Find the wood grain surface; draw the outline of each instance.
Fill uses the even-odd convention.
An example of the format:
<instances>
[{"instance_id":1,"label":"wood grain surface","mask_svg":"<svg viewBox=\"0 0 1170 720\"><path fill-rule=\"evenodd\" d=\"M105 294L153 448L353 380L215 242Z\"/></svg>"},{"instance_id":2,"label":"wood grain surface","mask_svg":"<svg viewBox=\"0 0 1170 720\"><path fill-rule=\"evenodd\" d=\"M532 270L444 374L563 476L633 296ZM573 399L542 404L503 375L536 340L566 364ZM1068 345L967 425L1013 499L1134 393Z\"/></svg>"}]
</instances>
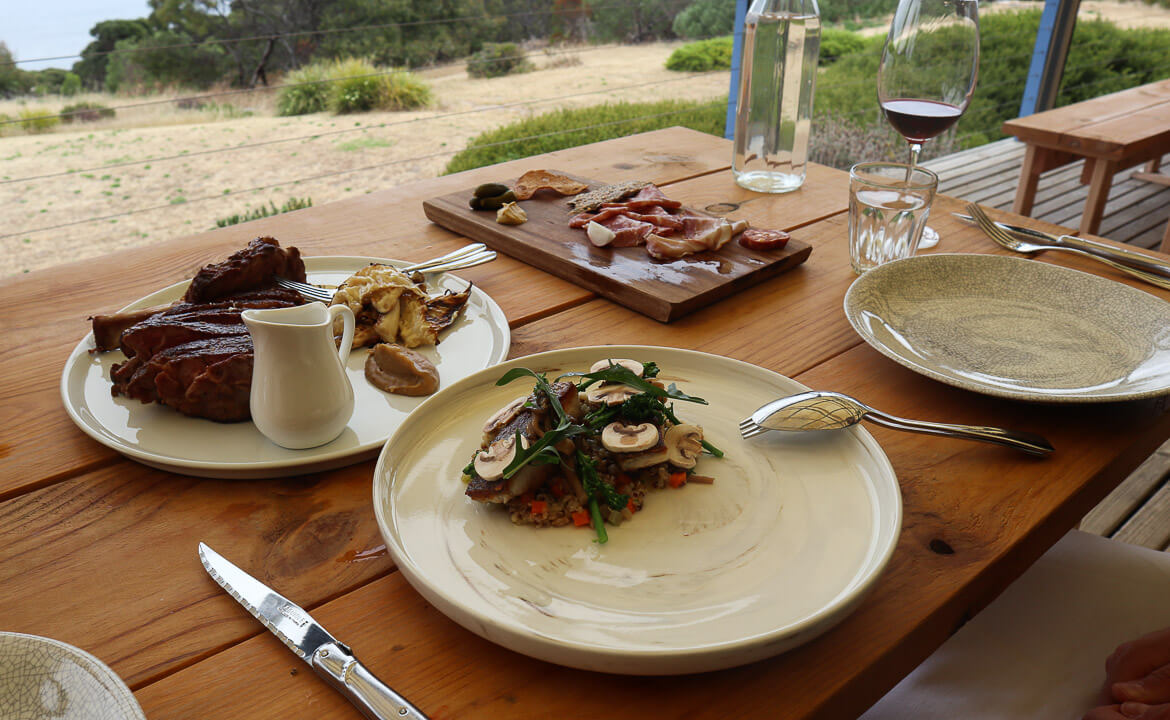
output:
<instances>
[{"instance_id":1,"label":"wood grain surface","mask_svg":"<svg viewBox=\"0 0 1170 720\"><path fill-rule=\"evenodd\" d=\"M798 240L790 240L784 247L766 251L748 250L733 239L718 250L702 252L672 260L652 259L644 246L624 247L594 247L583 228L573 229L567 223L574 213L569 206L571 199L545 190L517 204L527 213L527 221L519 225L498 224L495 211L474 211L468 206L474 187L425 201L424 212L435 223L552 274L656 320L667 323L794 267L807 260L812 247ZM689 203L682 210L709 216L724 215L739 208L737 192L697 210ZM842 198L833 198L825 205L805 208L810 212L828 214L842 210ZM614 181L571 176L594 190ZM516 178L501 179L503 183L514 186ZM548 168L550 172L564 174L563 170ZM797 225L798 216L788 221Z\"/></svg>"},{"instance_id":2,"label":"wood grain surface","mask_svg":"<svg viewBox=\"0 0 1170 720\"><path fill-rule=\"evenodd\" d=\"M418 259L455 248L464 240L425 221L421 200L499 177L502 167L441 179L96 261L0 282L0 307L10 342L0 349L0 456L0 614L2 629L52 636L94 653L130 683L150 720L219 718L362 717L214 584L199 565L194 547L201 540L309 610L377 674L436 720L488 718L850 718L860 713L1004 588L1170 434L1166 401L1054 407L986 397L931 381L881 356L851 332L840 306L854 276L848 264L844 174L814 167L805 189L783 197L740 195L728 174L729 142L672 129L508 164L508 177L535 167L561 167L590 177L653 173L682 202L701 207L732 198L729 214L765 226L789 227L814 250L807 263L665 325L508 258L466 273L502 304L514 329L513 356L559 347L628 342L694 348L754 362L814 387L844 391L892 413L921 419L1012 427L1048 436L1058 452L1039 460L1000 447L874 428L872 432L894 465L905 498L902 534L889 567L859 609L822 638L782 656L730 670L685 677L634 678L565 669L512 653L467 632L426 603L394 568L381 543L369 497L373 462L309 476L257 481L205 480L164 473L120 458L82 437L60 410L56 384L65 355L83 333L90 306L115 307L189 273L209 255L232 250L250 236L270 232L315 254L366 254ZM949 215L964 203L940 196L930 219L943 238L935 252L1009 253ZM1035 259L1110 277L1167 300L1170 295L1087 260L1042 253ZM1033 221L999 213L1010 221L1053 230Z\"/></svg>"}]
</instances>

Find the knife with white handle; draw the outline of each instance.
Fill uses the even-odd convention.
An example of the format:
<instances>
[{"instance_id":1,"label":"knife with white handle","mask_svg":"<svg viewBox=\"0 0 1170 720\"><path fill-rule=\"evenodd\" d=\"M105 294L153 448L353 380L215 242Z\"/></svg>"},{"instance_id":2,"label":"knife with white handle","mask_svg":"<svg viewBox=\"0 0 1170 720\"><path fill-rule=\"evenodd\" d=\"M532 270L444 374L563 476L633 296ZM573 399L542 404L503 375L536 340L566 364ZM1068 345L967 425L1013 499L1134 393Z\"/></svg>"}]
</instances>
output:
<instances>
[{"instance_id":1,"label":"knife with white handle","mask_svg":"<svg viewBox=\"0 0 1170 720\"><path fill-rule=\"evenodd\" d=\"M370 720L427 720L426 716L408 701L375 677L355 658L350 648L338 641L322 627L304 610L242 570L201 542L198 551L201 562L211 577L292 651L308 663L314 671L340 692Z\"/></svg>"},{"instance_id":2,"label":"knife with white handle","mask_svg":"<svg viewBox=\"0 0 1170 720\"><path fill-rule=\"evenodd\" d=\"M1092 239L1069 235L1058 236L1034 229L1001 222L996 222L1004 230L1022 236L1026 239L1056 246L1062 246L1081 250L1141 270L1165 277L1170 277L1170 262L1155 257L1149 254L1125 247L1100 242ZM967 223L974 224L974 220L969 215L955 212L953 216Z\"/></svg>"}]
</instances>

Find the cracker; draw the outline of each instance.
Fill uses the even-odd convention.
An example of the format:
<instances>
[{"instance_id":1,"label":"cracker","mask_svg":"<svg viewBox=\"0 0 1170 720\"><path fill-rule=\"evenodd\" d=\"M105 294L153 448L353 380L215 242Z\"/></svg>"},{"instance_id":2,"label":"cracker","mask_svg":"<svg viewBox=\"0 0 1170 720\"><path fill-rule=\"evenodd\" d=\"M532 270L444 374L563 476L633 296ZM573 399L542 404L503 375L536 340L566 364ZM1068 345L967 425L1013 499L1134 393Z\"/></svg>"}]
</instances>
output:
<instances>
[{"instance_id":1,"label":"cracker","mask_svg":"<svg viewBox=\"0 0 1170 720\"><path fill-rule=\"evenodd\" d=\"M575 195L588 189L588 185L569 177L544 170L533 170L522 175L513 186L513 192L518 200L528 200L538 191L542 189L550 189L564 196Z\"/></svg>"}]
</instances>

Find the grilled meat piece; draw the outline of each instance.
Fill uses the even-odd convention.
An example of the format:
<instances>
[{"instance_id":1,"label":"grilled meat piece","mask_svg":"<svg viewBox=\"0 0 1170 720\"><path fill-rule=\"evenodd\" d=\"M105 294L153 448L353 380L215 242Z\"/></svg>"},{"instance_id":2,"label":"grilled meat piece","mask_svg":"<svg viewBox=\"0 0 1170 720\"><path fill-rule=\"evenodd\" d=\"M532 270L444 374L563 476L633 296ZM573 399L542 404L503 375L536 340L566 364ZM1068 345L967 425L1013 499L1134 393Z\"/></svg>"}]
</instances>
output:
<instances>
[{"instance_id":1,"label":"grilled meat piece","mask_svg":"<svg viewBox=\"0 0 1170 720\"><path fill-rule=\"evenodd\" d=\"M238 293L274 285L276 275L287 279L306 282L304 264L297 249L293 246L283 250L277 241L270 237L260 237L252 240L246 248L233 254L226 261L205 266L196 274L183 298L184 302L211 302L232 296Z\"/></svg>"},{"instance_id":2,"label":"grilled meat piece","mask_svg":"<svg viewBox=\"0 0 1170 720\"><path fill-rule=\"evenodd\" d=\"M177 315L194 311L222 308L257 309L285 307L302 304L306 301L298 292L278 287L270 287L240 293L228 299L213 303L193 303L180 301L168 306L161 306L126 312L94 315L90 318L96 351L107 351L120 348L123 331L156 315ZM236 322L240 322L237 314Z\"/></svg>"},{"instance_id":3,"label":"grilled meat piece","mask_svg":"<svg viewBox=\"0 0 1170 720\"><path fill-rule=\"evenodd\" d=\"M166 308L92 317L97 350L120 348L128 359L111 367L112 393L148 403L159 402L184 414L224 422L242 421L250 418L249 401L253 356L252 340L239 314L245 309L281 308L303 304L306 300L298 293L273 286L275 275L305 281L304 265L296 248L281 249L272 238L258 238L223 263L205 266L194 279L183 299Z\"/></svg>"},{"instance_id":4,"label":"grilled meat piece","mask_svg":"<svg viewBox=\"0 0 1170 720\"><path fill-rule=\"evenodd\" d=\"M135 365L133 373L125 382L114 385L114 392L144 402L160 402L184 414L224 422L242 421L250 418L249 399L253 359L253 350L250 335L202 339L168 348Z\"/></svg>"},{"instance_id":5,"label":"grilled meat piece","mask_svg":"<svg viewBox=\"0 0 1170 720\"><path fill-rule=\"evenodd\" d=\"M502 478L492 481L485 480L473 472L466 491L467 496L480 502L505 503L514 498L537 489L547 481L554 465L529 465L523 467L510 478ZM529 446L535 444L554 423L551 409L547 400L542 394L534 393L525 404L537 407L523 407L515 417L484 440L481 447L486 448L498 440L513 436L518 432ZM582 409L576 385L569 382L559 382L551 385L566 413L575 419L580 419Z\"/></svg>"}]
</instances>

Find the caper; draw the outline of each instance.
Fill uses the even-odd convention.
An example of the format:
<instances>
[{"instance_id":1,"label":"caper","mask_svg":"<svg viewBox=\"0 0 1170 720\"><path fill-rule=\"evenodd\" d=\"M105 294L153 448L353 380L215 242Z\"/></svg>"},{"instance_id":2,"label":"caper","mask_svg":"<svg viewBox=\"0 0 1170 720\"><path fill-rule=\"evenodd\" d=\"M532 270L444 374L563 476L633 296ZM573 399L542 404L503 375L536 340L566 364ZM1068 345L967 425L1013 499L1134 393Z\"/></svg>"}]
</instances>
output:
<instances>
[{"instance_id":1,"label":"caper","mask_svg":"<svg viewBox=\"0 0 1170 720\"><path fill-rule=\"evenodd\" d=\"M487 183L479 185L474 191L474 196L478 198L486 198L498 196L510 191L509 187L500 183Z\"/></svg>"},{"instance_id":2,"label":"caper","mask_svg":"<svg viewBox=\"0 0 1170 720\"><path fill-rule=\"evenodd\" d=\"M472 198L473 209L488 210L497 210L503 207L507 203L516 201L515 193L509 190L500 195L491 197Z\"/></svg>"}]
</instances>

